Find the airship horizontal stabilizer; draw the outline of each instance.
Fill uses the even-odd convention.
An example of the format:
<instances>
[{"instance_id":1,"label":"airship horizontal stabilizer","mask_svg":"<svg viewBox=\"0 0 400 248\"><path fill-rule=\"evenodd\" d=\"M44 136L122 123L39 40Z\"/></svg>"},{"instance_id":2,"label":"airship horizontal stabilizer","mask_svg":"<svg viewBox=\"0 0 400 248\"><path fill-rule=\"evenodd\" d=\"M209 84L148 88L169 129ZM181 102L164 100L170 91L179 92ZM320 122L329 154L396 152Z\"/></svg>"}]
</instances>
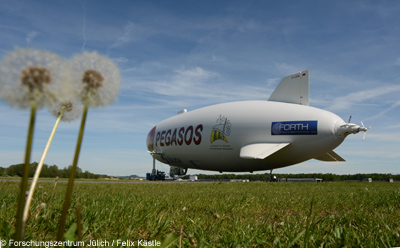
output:
<instances>
[{"instance_id":1,"label":"airship horizontal stabilizer","mask_svg":"<svg viewBox=\"0 0 400 248\"><path fill-rule=\"evenodd\" d=\"M247 145L241 148L240 153L240 157L244 159L264 159L269 156L283 148L290 144L291 143L256 143L258 144L253 144Z\"/></svg>"},{"instance_id":2,"label":"airship horizontal stabilizer","mask_svg":"<svg viewBox=\"0 0 400 248\"><path fill-rule=\"evenodd\" d=\"M313 158L317 160L329 162L329 161L338 162L342 162L346 160L342 158L342 157L333 151L331 151L329 152L315 158Z\"/></svg>"}]
</instances>

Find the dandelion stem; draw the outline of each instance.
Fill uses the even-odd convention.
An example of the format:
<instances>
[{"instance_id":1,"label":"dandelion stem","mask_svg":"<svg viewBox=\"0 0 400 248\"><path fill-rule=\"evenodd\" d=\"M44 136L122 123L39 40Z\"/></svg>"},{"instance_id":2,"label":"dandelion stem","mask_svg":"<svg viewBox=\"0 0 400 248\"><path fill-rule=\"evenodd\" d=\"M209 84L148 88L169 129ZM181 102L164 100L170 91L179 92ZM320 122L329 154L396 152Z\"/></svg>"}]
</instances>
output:
<instances>
[{"instance_id":1,"label":"dandelion stem","mask_svg":"<svg viewBox=\"0 0 400 248\"><path fill-rule=\"evenodd\" d=\"M70 176L68 183L67 190L64 201L63 210L60 221L59 230L58 229L57 240L59 241L63 241L64 231L66 223L66 218L69 206L72 193L78 160L82 142L84 130L89 103L89 98L87 98L84 107L83 112L80 129L77 142L74 158Z\"/></svg>"},{"instance_id":2,"label":"dandelion stem","mask_svg":"<svg viewBox=\"0 0 400 248\"><path fill-rule=\"evenodd\" d=\"M57 128L61 119L63 115L63 112L61 112L58 117L56 121L47 143L44 150L41 158L38 165L37 166L34 177L32 181L27 199L25 205L23 217L23 222L24 226L27 221L29 212L30 204L32 200L33 194L35 190L37 182L41 172L43 165L45 159L50 146Z\"/></svg>"},{"instance_id":3,"label":"dandelion stem","mask_svg":"<svg viewBox=\"0 0 400 248\"><path fill-rule=\"evenodd\" d=\"M23 219L23 215L26 199L26 192L28 184L29 173L30 169L30 158L33 140L33 136L36 113L37 106L34 103L31 108L30 123L29 122L28 134L25 153L25 164L21 181L20 191L18 203L18 207L16 219L16 225L15 240L20 241L24 240L25 230L25 225Z\"/></svg>"}]
</instances>

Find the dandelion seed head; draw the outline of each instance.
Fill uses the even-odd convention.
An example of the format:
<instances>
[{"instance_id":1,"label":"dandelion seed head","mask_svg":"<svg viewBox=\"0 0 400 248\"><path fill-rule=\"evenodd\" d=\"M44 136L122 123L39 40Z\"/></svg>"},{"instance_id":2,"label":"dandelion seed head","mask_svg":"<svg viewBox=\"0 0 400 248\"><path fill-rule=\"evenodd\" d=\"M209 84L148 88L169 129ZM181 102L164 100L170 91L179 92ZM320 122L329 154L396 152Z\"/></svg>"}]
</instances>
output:
<instances>
[{"instance_id":1,"label":"dandelion seed head","mask_svg":"<svg viewBox=\"0 0 400 248\"><path fill-rule=\"evenodd\" d=\"M23 85L26 85L31 92L37 89L41 91L42 91L44 83L45 84L49 84L51 80L50 74L48 70L46 68L36 67L28 67L30 68L26 68L21 71L21 81Z\"/></svg>"},{"instance_id":2,"label":"dandelion seed head","mask_svg":"<svg viewBox=\"0 0 400 248\"><path fill-rule=\"evenodd\" d=\"M63 110L69 112L73 110L73 106L74 106L72 102L70 101L69 101L63 105L62 104L62 108L65 109Z\"/></svg>"},{"instance_id":3,"label":"dandelion seed head","mask_svg":"<svg viewBox=\"0 0 400 248\"><path fill-rule=\"evenodd\" d=\"M30 49L17 49L8 53L0 62L0 94L1 98L9 102L10 106L17 106L21 108L27 108L35 105L39 108L44 106L61 100L67 95L66 92L70 92L71 87L68 78L68 73L63 67L63 59L56 54L45 51Z\"/></svg>"},{"instance_id":4,"label":"dandelion seed head","mask_svg":"<svg viewBox=\"0 0 400 248\"><path fill-rule=\"evenodd\" d=\"M87 88L91 88L96 89L102 87L102 83L104 80L103 76L98 72L93 70L86 70L83 75L82 82L87 85L86 86Z\"/></svg>"},{"instance_id":5,"label":"dandelion seed head","mask_svg":"<svg viewBox=\"0 0 400 248\"><path fill-rule=\"evenodd\" d=\"M41 203L40 206L41 210L42 209L46 208L46 203Z\"/></svg>"},{"instance_id":6,"label":"dandelion seed head","mask_svg":"<svg viewBox=\"0 0 400 248\"><path fill-rule=\"evenodd\" d=\"M77 119L81 114L83 110L83 106L81 102L79 100L75 99L71 99L63 103L59 103L53 104L49 107L49 111L55 116L58 117L62 112L63 114L60 120L69 122Z\"/></svg>"},{"instance_id":7,"label":"dandelion seed head","mask_svg":"<svg viewBox=\"0 0 400 248\"><path fill-rule=\"evenodd\" d=\"M72 58L70 62L71 76L72 82L77 93L76 93L82 102L85 102L88 98L90 106L95 107L103 106L111 103L116 99L119 91L120 83L120 74L118 69L114 62L107 58L95 52L85 52Z\"/></svg>"}]
</instances>

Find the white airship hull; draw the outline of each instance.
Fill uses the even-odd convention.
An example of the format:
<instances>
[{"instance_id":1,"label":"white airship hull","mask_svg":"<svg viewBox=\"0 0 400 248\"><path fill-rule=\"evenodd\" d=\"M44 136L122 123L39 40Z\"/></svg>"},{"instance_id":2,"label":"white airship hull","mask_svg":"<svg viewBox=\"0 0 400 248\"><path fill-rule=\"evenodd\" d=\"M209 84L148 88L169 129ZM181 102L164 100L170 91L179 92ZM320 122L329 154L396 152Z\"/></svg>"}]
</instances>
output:
<instances>
[{"instance_id":1,"label":"white airship hull","mask_svg":"<svg viewBox=\"0 0 400 248\"><path fill-rule=\"evenodd\" d=\"M340 117L327 111L315 108L309 106L268 101L245 101L220 104L184 113L165 120L155 126L149 135L147 145L154 158L161 162L178 167L218 171L235 172L269 170L299 163L319 156L328 153L342 143L344 139L336 133L337 128L345 123Z\"/></svg>"},{"instance_id":2,"label":"white airship hull","mask_svg":"<svg viewBox=\"0 0 400 248\"><path fill-rule=\"evenodd\" d=\"M178 115L163 121L155 126L150 132L147 138L147 148L154 159L172 166L169 174L184 175L186 170L175 170L175 168L189 168L225 172L239 172L267 170L293 165L313 158L323 161L346 161L332 150L342 143L346 136L352 133L365 132L370 128L362 127L352 123L346 123L338 116L330 112L309 106L309 70L304 70L284 77L267 101L246 101L226 103L211 106L192 111L180 111Z\"/></svg>"}]
</instances>

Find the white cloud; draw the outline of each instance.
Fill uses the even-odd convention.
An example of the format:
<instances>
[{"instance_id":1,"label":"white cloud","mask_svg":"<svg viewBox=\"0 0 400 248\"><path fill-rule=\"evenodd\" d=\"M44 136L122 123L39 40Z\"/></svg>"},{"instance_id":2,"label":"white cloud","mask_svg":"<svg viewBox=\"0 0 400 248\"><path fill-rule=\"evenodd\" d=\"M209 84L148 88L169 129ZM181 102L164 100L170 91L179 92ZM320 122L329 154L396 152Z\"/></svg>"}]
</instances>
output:
<instances>
[{"instance_id":1,"label":"white cloud","mask_svg":"<svg viewBox=\"0 0 400 248\"><path fill-rule=\"evenodd\" d=\"M112 60L116 63L125 63L129 62L129 59L125 57L119 57L115 58L112 58Z\"/></svg>"},{"instance_id":2,"label":"white cloud","mask_svg":"<svg viewBox=\"0 0 400 248\"><path fill-rule=\"evenodd\" d=\"M372 133L369 133L368 131L367 138L367 139L371 139L383 141L392 142L400 142L400 132L396 132L386 133L378 132L378 133L373 130ZM400 156L400 154L398 151L398 155ZM400 143L399 144L400 146Z\"/></svg>"},{"instance_id":3,"label":"white cloud","mask_svg":"<svg viewBox=\"0 0 400 248\"><path fill-rule=\"evenodd\" d=\"M380 97L395 92L400 91L400 86L398 85L394 85L390 86L387 86L375 88L351 93L347 95L338 97L334 99L334 102L328 109L332 111L335 111L347 109L351 107L355 104L358 104L363 103L368 100ZM395 104L397 107L398 105Z\"/></svg>"},{"instance_id":4,"label":"white cloud","mask_svg":"<svg viewBox=\"0 0 400 248\"><path fill-rule=\"evenodd\" d=\"M293 65L285 63L276 63L275 66L280 72L288 74L295 73L301 70L307 69L308 68L299 69L299 66L295 65Z\"/></svg>"},{"instance_id":5,"label":"white cloud","mask_svg":"<svg viewBox=\"0 0 400 248\"><path fill-rule=\"evenodd\" d=\"M180 69L175 71L176 75L172 78L172 81L179 84L183 86L188 84L195 85L193 84L204 82L210 79L219 77L218 73L217 73L210 71L205 70L200 67L194 67L196 68L188 69L184 69L186 68Z\"/></svg>"},{"instance_id":6,"label":"white cloud","mask_svg":"<svg viewBox=\"0 0 400 248\"><path fill-rule=\"evenodd\" d=\"M31 43L33 39L37 37L39 34L37 31L31 31L29 32L28 32L25 39L27 43Z\"/></svg>"},{"instance_id":7,"label":"white cloud","mask_svg":"<svg viewBox=\"0 0 400 248\"><path fill-rule=\"evenodd\" d=\"M150 30L146 28L141 25L131 22L129 22L124 26L123 30L123 34L117 38L113 45L110 47L113 48L117 47L134 42L143 39L152 33Z\"/></svg>"},{"instance_id":8,"label":"white cloud","mask_svg":"<svg viewBox=\"0 0 400 248\"><path fill-rule=\"evenodd\" d=\"M202 105L211 105L217 103L244 100L267 100L270 93L269 85L263 84L259 86L250 84L236 84L221 76L219 73L196 66L197 67L187 68L183 67L175 70L173 75L164 76L160 75L155 79L139 78L132 78L126 81L122 88L125 96L133 94L137 97L149 96L153 99L152 103L160 106L160 102L163 102L162 106L172 108L184 106L188 107ZM155 80L158 78L162 80Z\"/></svg>"},{"instance_id":9,"label":"white cloud","mask_svg":"<svg viewBox=\"0 0 400 248\"><path fill-rule=\"evenodd\" d=\"M274 87L278 87L277 86L282 78L270 78L267 80L267 84L268 88Z\"/></svg>"},{"instance_id":10,"label":"white cloud","mask_svg":"<svg viewBox=\"0 0 400 248\"><path fill-rule=\"evenodd\" d=\"M369 120L381 117L388 112L400 106L400 101L397 101L388 108L385 109L381 111L377 114L371 117L365 119L365 120Z\"/></svg>"},{"instance_id":11,"label":"white cloud","mask_svg":"<svg viewBox=\"0 0 400 248\"><path fill-rule=\"evenodd\" d=\"M166 81L158 82L153 82L153 84L145 84L147 88L154 93L167 96L181 97L185 97L207 98L211 95L214 95L212 90L213 86L210 81L219 78L219 74L214 72L205 70L200 67L193 68L187 69L184 68L176 70L174 75Z\"/></svg>"},{"instance_id":12,"label":"white cloud","mask_svg":"<svg viewBox=\"0 0 400 248\"><path fill-rule=\"evenodd\" d=\"M218 55L218 56L213 53L212 56L211 62L212 61L213 62L217 61L221 61L225 60L225 58L221 56Z\"/></svg>"}]
</instances>

